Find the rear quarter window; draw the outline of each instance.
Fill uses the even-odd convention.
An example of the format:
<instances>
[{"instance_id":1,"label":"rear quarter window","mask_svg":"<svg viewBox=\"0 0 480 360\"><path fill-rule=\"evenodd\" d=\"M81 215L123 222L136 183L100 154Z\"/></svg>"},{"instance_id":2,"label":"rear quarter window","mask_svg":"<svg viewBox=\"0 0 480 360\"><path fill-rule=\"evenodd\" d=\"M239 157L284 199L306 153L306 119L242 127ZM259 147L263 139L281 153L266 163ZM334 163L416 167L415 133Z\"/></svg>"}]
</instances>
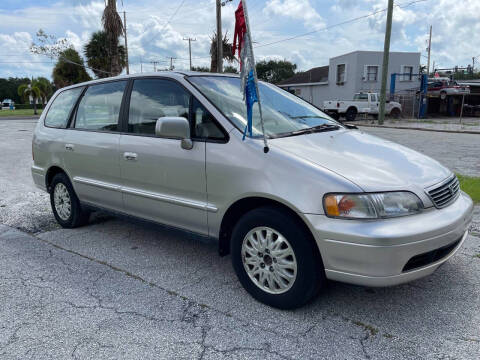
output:
<instances>
[{"instance_id":1,"label":"rear quarter window","mask_svg":"<svg viewBox=\"0 0 480 360\"><path fill-rule=\"evenodd\" d=\"M60 128L66 128L72 109L76 103L77 100L83 90L83 87L62 91L54 100L52 104L49 109L44 121L45 126L49 127Z\"/></svg>"}]
</instances>

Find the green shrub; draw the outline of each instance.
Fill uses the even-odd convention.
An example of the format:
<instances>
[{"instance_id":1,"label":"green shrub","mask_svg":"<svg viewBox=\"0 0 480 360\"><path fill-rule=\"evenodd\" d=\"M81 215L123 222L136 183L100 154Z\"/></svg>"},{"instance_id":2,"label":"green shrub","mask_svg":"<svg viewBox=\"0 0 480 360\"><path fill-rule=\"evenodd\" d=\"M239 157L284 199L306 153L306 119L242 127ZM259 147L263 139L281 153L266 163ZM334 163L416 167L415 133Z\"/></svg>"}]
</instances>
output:
<instances>
[{"instance_id":1,"label":"green shrub","mask_svg":"<svg viewBox=\"0 0 480 360\"><path fill-rule=\"evenodd\" d=\"M15 109L22 110L33 109L33 104L15 104ZM43 109L43 105L41 104L37 104L37 108L38 110Z\"/></svg>"}]
</instances>

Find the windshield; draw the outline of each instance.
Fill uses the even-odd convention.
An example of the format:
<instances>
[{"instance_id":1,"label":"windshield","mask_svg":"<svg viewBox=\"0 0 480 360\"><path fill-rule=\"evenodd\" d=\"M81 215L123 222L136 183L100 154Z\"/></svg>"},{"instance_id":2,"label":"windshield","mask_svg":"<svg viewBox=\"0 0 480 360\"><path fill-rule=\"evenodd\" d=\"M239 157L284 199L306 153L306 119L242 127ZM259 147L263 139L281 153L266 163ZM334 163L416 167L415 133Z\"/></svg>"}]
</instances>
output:
<instances>
[{"instance_id":1,"label":"windshield","mask_svg":"<svg viewBox=\"0 0 480 360\"><path fill-rule=\"evenodd\" d=\"M259 83L259 88L266 136L273 137L280 135L285 135L302 130L324 125L340 125L326 114L299 98L270 84ZM193 76L188 78L237 128L243 132L247 123L247 112L243 94L240 90L240 79L235 77L211 76ZM262 136L258 104L254 105L253 112L253 137Z\"/></svg>"}]
</instances>

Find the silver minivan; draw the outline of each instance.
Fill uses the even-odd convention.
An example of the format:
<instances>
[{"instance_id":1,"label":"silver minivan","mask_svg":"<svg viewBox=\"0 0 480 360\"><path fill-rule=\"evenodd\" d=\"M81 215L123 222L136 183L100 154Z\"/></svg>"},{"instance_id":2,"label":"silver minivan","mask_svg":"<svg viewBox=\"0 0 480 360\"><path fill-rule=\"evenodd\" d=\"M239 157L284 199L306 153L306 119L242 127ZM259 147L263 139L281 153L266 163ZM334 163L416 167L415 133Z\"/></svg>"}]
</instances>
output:
<instances>
[{"instance_id":1,"label":"silver minivan","mask_svg":"<svg viewBox=\"0 0 480 360\"><path fill-rule=\"evenodd\" d=\"M247 110L240 89L240 79L234 76L181 72L163 72L98 80L61 89L53 96L39 121L34 134L32 175L36 185L49 192L54 216L61 226L71 228L86 224L91 210L99 210L136 217L192 232L217 240L220 255L231 255L233 266L241 283L254 298L271 306L286 309L302 306L317 295L328 279L366 286L388 286L403 283L429 275L458 251L467 236L473 209L472 201L460 188L456 175L433 159L399 145L364 133L350 125L342 125L306 102L270 84L260 83L265 132L269 147L264 146L258 108L254 107L252 136L245 136Z\"/></svg>"}]
</instances>

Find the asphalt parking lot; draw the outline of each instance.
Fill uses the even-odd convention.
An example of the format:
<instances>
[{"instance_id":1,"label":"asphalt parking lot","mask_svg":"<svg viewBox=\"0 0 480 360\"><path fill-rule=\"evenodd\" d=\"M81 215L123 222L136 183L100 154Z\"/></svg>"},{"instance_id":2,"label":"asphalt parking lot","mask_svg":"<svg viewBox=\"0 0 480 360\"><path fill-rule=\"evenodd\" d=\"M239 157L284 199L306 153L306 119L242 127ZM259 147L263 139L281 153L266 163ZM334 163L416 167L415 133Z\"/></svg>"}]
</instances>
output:
<instances>
[{"instance_id":1,"label":"asphalt parking lot","mask_svg":"<svg viewBox=\"0 0 480 360\"><path fill-rule=\"evenodd\" d=\"M51 214L48 196L34 187L30 176L32 132L35 124L33 120L0 120L0 287L0 359L244 359L479 359L480 350L480 257L480 207L476 208L472 232L461 251L430 277L397 287L376 289L332 283L316 301L297 311L275 310L256 302L245 292L236 278L228 257L218 258L215 244L203 242L192 236L149 224L96 215L89 226L73 230L60 229ZM409 146L435 158L460 174L480 176L480 138L476 135L437 133L403 130L367 129L372 133Z\"/></svg>"}]
</instances>

